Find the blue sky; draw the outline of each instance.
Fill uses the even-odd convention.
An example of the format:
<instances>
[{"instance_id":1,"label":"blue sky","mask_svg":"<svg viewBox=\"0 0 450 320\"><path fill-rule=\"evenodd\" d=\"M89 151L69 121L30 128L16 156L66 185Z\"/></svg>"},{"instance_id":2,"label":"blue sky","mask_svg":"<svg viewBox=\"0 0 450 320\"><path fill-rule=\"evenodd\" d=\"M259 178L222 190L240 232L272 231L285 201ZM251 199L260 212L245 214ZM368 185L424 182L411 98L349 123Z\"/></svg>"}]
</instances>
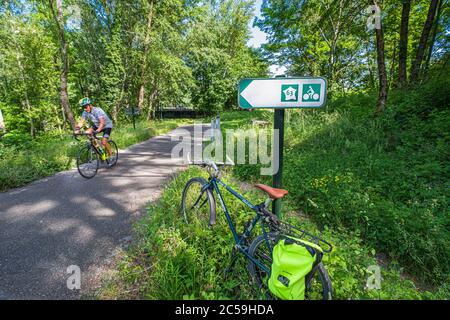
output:
<instances>
[{"instance_id":1,"label":"blue sky","mask_svg":"<svg viewBox=\"0 0 450 320\"><path fill-rule=\"evenodd\" d=\"M249 46L257 48L262 44L266 42L266 34L263 32L257 27L253 27L253 21L251 21L250 25L252 34L252 38L249 40L248 44ZM254 13L255 17L261 17L261 13L260 8L261 8L262 0L257 0L255 3L255 11Z\"/></svg>"},{"instance_id":2,"label":"blue sky","mask_svg":"<svg viewBox=\"0 0 450 320\"><path fill-rule=\"evenodd\" d=\"M248 45L251 47L257 48L259 47L267 41L267 37L266 33L262 32L258 27L253 27L253 19L250 24L251 33L251 37L249 41L248 40ZM273 64L270 68L270 72L275 76L275 75L284 74L286 70L286 68L282 66L274 65ZM257 18L261 16L261 12L260 10L262 3L263 0L256 0L255 5L255 10L254 14Z\"/></svg>"}]
</instances>

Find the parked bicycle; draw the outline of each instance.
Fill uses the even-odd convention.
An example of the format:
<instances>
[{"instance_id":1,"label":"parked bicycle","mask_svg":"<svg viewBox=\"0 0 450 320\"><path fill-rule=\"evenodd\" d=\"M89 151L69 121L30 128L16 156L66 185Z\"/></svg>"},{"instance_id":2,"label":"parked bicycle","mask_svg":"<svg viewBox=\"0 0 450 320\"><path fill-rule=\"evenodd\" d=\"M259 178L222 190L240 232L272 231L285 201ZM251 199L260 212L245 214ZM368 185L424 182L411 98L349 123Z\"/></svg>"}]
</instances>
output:
<instances>
[{"instance_id":1,"label":"parked bicycle","mask_svg":"<svg viewBox=\"0 0 450 320\"><path fill-rule=\"evenodd\" d=\"M74 138L79 141L78 136L85 136L88 140L86 145L79 150L77 157L77 165L78 171L82 177L89 179L93 178L96 174L99 168L101 162L105 162L109 168L117 164L119 154L118 153L118 149L116 143L111 140L107 140L111 148L112 154L109 156L107 152L95 134L94 135L83 133L79 133L77 134L73 134Z\"/></svg>"},{"instance_id":2,"label":"parked bicycle","mask_svg":"<svg viewBox=\"0 0 450 320\"><path fill-rule=\"evenodd\" d=\"M297 239L307 240L313 246L321 247L318 251L319 258L305 279L305 299L332 299L332 287L330 279L322 261L321 254L331 252L332 248L331 244L307 232L282 221L268 210L269 205L273 200L280 199L289 193L285 190L279 189L260 184L254 186L267 193L268 199L257 205L253 204L223 182L220 178L221 169L227 164L218 164L209 160L192 164L208 169L209 179L198 177L191 178L185 186L182 195L181 211L186 223L207 223L209 228L216 223L216 211L215 194L218 198L233 236L235 244L232 253L231 262L225 273L231 271L237 259L239 253L244 255L248 260L248 270L259 293L266 298L274 298L268 287L272 264L274 246L282 239L293 242ZM238 234L222 195L219 186L224 188L256 213L247 223L242 234ZM259 223L261 227L261 234L251 239L252 232Z\"/></svg>"}]
</instances>

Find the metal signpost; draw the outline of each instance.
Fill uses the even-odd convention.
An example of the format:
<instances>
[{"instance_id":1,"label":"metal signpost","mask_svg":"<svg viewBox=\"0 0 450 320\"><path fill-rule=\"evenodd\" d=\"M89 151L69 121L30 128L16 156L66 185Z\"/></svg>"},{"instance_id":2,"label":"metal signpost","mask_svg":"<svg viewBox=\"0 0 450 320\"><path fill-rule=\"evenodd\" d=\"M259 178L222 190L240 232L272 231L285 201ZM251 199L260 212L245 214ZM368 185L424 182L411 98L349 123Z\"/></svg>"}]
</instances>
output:
<instances>
[{"instance_id":1,"label":"metal signpost","mask_svg":"<svg viewBox=\"0 0 450 320\"><path fill-rule=\"evenodd\" d=\"M140 109L137 107L128 107L126 108L125 109L125 114L129 116L132 116L133 122L133 126L135 130L135 117L139 115L140 115Z\"/></svg>"},{"instance_id":2,"label":"metal signpost","mask_svg":"<svg viewBox=\"0 0 450 320\"><path fill-rule=\"evenodd\" d=\"M275 109L274 116L274 130L279 130L279 142L278 171L273 177L273 188L282 188L283 151L284 143L284 117L286 108L320 108L326 103L326 95L327 83L325 79L320 77L298 77L288 78L282 77L259 79L243 79L239 82L238 95L238 103L240 107L244 109L263 108L270 108ZM279 217L281 208L281 201L277 200L273 202L273 212ZM276 161L275 155L273 160Z\"/></svg>"}]
</instances>

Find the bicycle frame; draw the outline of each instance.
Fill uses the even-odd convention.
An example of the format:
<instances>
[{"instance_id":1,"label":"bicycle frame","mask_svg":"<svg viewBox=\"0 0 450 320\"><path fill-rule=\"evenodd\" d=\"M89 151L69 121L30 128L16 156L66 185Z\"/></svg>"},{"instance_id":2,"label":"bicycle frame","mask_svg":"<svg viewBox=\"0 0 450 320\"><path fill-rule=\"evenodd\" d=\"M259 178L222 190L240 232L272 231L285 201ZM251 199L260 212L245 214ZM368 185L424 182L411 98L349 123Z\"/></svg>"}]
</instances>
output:
<instances>
[{"instance_id":1,"label":"bicycle frame","mask_svg":"<svg viewBox=\"0 0 450 320\"><path fill-rule=\"evenodd\" d=\"M87 144L90 148L94 149L95 153L96 152L101 158L102 154L99 150L92 142L93 141L88 142Z\"/></svg>"},{"instance_id":2,"label":"bicycle frame","mask_svg":"<svg viewBox=\"0 0 450 320\"><path fill-rule=\"evenodd\" d=\"M306 240L322 247L320 243L326 244L329 248L316 250L317 256L312 269L305 278L306 284L306 290L310 290L311 286L311 281L319 271L320 277L319 281L323 290L321 296L325 299L331 298L332 289L327 272L320 264L324 252L331 252L332 248L331 244L307 232L280 220L268 210L269 199L262 203L257 205L253 204L238 192L234 190L225 183L219 178L220 170L214 162L209 161L205 161L198 164L203 168L208 167L209 177L208 181L198 177L188 181L183 192L182 209L186 223L189 223L186 217L186 193L192 183L199 182L202 184L200 193L192 206L190 204L191 209L198 208L201 199L200 208L208 201L213 203L209 203L209 224L210 228L214 224L216 216L216 208L213 195L216 194L223 210L234 239L235 243L232 253L230 266L225 270L225 275L232 269L238 257L238 252L244 254L247 259L251 261L249 267L249 271L252 276L256 278L259 286L263 285L265 281L260 273L261 269L269 278L271 274L271 266L270 264L276 240L284 238L292 238L291 243L295 243L298 239L304 246L308 247ZM242 202L249 208L257 214L246 224L243 233L239 235L233 222L229 211L223 197L220 186L222 187ZM262 234L257 236L249 245L249 238L251 233L259 221L261 224ZM262 251L259 255L257 249L265 244L269 252ZM301 238L306 237L305 242L295 237ZM206 191L208 193L206 198L202 198ZM259 268L260 271L255 272L255 268Z\"/></svg>"},{"instance_id":3,"label":"bicycle frame","mask_svg":"<svg viewBox=\"0 0 450 320\"><path fill-rule=\"evenodd\" d=\"M88 137L88 141L89 140L86 145L91 148L97 153L100 158L102 158L102 153L98 147L97 148L93 142L95 138L96 139L95 137Z\"/></svg>"},{"instance_id":4,"label":"bicycle frame","mask_svg":"<svg viewBox=\"0 0 450 320\"><path fill-rule=\"evenodd\" d=\"M211 176L209 180L209 184L204 186L204 189L210 188L212 186L215 192L218 196L221 206L224 212L229 226L232 232L234 240L236 244L235 247L249 259L268 274L270 275L270 270L260 263L255 259L248 254L247 249L242 243L250 234L257 224L259 222L261 222L261 226L270 252L272 251L269 242L263 221L262 220L262 216L257 212L260 212L260 208L258 205L254 205L240 194L227 185L217 177ZM257 213L257 214L252 220L249 227L245 230L243 234L239 236L233 223L231 217L220 190L219 185L223 187L234 196L242 202L248 207Z\"/></svg>"}]
</instances>

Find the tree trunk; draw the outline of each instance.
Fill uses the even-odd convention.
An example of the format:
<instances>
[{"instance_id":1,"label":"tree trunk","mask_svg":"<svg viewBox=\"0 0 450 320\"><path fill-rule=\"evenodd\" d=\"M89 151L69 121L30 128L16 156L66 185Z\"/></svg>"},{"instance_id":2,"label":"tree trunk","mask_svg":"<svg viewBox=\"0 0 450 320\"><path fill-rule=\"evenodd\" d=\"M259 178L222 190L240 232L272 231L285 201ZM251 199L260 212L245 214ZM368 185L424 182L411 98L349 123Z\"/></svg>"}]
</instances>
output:
<instances>
[{"instance_id":1,"label":"tree trunk","mask_svg":"<svg viewBox=\"0 0 450 320\"><path fill-rule=\"evenodd\" d=\"M404 0L403 3L401 22L400 32L399 53L398 81L398 87L403 87L407 80L407 59L408 37L408 31L409 19L411 4L411 0Z\"/></svg>"},{"instance_id":2,"label":"tree trunk","mask_svg":"<svg viewBox=\"0 0 450 320\"><path fill-rule=\"evenodd\" d=\"M430 6L428 12L427 18L423 29L417 50L415 60L413 63L411 70L410 81L412 84L418 80L421 66L424 56L424 54L434 19L438 3L438 0L431 0Z\"/></svg>"},{"instance_id":3,"label":"tree trunk","mask_svg":"<svg viewBox=\"0 0 450 320\"><path fill-rule=\"evenodd\" d=\"M62 127L59 121L59 111L57 105L53 104L52 103L53 109L53 111L57 118L58 118L58 122L56 124L60 133L61 134L63 130L62 131Z\"/></svg>"},{"instance_id":4,"label":"tree trunk","mask_svg":"<svg viewBox=\"0 0 450 320\"><path fill-rule=\"evenodd\" d=\"M384 110L386 105L388 91L387 82L387 77L385 61L384 37L383 32L383 25L380 21L380 29L375 28L376 38L377 55L377 59L379 79L379 94L377 103L376 108L376 113L378 114ZM377 0L373 3L378 6Z\"/></svg>"},{"instance_id":5,"label":"tree trunk","mask_svg":"<svg viewBox=\"0 0 450 320\"><path fill-rule=\"evenodd\" d=\"M369 43L367 41L366 46L366 52L367 64L369 72L370 82L370 87L373 88L375 87L374 73L373 70L372 65L373 67L371 56L369 47Z\"/></svg>"},{"instance_id":6,"label":"tree trunk","mask_svg":"<svg viewBox=\"0 0 450 320\"><path fill-rule=\"evenodd\" d=\"M121 92L118 100L114 106L113 109L113 115L112 115L114 123L118 123L120 108L121 110L122 101L125 93L125 89L127 80L126 71L124 74L124 78L122 83Z\"/></svg>"},{"instance_id":7,"label":"tree trunk","mask_svg":"<svg viewBox=\"0 0 450 320\"><path fill-rule=\"evenodd\" d=\"M396 57L396 50L397 48L395 44L394 45L393 51L391 59L391 64L389 74L388 88L391 88L396 85L395 84L394 77Z\"/></svg>"},{"instance_id":8,"label":"tree trunk","mask_svg":"<svg viewBox=\"0 0 450 320\"><path fill-rule=\"evenodd\" d=\"M68 78L68 73L69 69L68 60L68 45L65 38L64 27L64 22L62 6L62 0L56 0L56 5L57 13L54 9L53 0L49 0L49 4L56 24L59 35L60 47L60 54L62 63L60 77L60 98L61 104L73 129L75 129L75 120L72 112L70 107L68 95L68 84L67 86Z\"/></svg>"},{"instance_id":9,"label":"tree trunk","mask_svg":"<svg viewBox=\"0 0 450 320\"><path fill-rule=\"evenodd\" d=\"M138 108L141 109L143 105L145 96L145 74L147 67L147 56L149 48L150 32L151 32L153 13L154 0L149 0L149 4L150 6L148 16L146 32L144 42L144 50L142 63L141 68L141 73L140 86L138 100Z\"/></svg>"},{"instance_id":10,"label":"tree trunk","mask_svg":"<svg viewBox=\"0 0 450 320\"><path fill-rule=\"evenodd\" d=\"M158 91L155 87L152 92L148 99L149 108L147 116L147 120L148 122L151 118L154 119L155 117L155 111L153 107L154 106L154 102L158 94Z\"/></svg>"},{"instance_id":11,"label":"tree trunk","mask_svg":"<svg viewBox=\"0 0 450 320\"><path fill-rule=\"evenodd\" d=\"M435 20L433 28L433 33L429 48L428 54L427 56L425 68L425 73L429 68L430 62L434 45L437 33L438 26L441 13L442 6L443 0L440 0L439 3Z\"/></svg>"}]
</instances>

